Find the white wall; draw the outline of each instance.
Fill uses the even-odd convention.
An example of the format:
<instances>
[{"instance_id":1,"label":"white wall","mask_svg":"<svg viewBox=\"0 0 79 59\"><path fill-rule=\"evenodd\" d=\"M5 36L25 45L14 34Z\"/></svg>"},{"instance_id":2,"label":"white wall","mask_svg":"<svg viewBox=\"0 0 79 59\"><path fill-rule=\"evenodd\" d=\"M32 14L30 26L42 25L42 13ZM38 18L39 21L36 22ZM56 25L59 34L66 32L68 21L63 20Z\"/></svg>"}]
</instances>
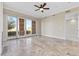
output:
<instances>
[{"instance_id":1,"label":"white wall","mask_svg":"<svg viewBox=\"0 0 79 59\"><path fill-rule=\"evenodd\" d=\"M45 19L41 20L41 31L42 35L51 37L56 38L64 39L64 16L61 12L61 14L58 14L54 16L51 16Z\"/></svg>"},{"instance_id":2,"label":"white wall","mask_svg":"<svg viewBox=\"0 0 79 59\"><path fill-rule=\"evenodd\" d=\"M65 39L67 34L66 33L67 28L65 28L65 16L66 14L69 15L67 14L79 13L79 8L73 8L75 9L71 9L69 13L68 11L68 13L64 12L59 13L54 16L50 16L41 20L41 34L45 36L56 38L63 39ZM72 29L71 30L72 32Z\"/></svg>"},{"instance_id":3,"label":"white wall","mask_svg":"<svg viewBox=\"0 0 79 59\"><path fill-rule=\"evenodd\" d=\"M2 37L3 25L3 7L1 1L0 4L0 56L2 52Z\"/></svg>"},{"instance_id":4,"label":"white wall","mask_svg":"<svg viewBox=\"0 0 79 59\"><path fill-rule=\"evenodd\" d=\"M3 16L3 41L6 41L8 37L7 36L7 19L5 13Z\"/></svg>"}]
</instances>

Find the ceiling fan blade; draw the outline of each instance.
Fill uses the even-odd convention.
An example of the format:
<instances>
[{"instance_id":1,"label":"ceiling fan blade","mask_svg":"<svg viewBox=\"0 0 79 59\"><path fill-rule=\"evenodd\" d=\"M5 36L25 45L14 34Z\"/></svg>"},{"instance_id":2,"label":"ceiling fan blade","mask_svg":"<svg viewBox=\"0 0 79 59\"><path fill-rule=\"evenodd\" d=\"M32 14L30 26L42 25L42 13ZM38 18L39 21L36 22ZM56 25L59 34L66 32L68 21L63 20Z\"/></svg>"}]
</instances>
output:
<instances>
[{"instance_id":1,"label":"ceiling fan blade","mask_svg":"<svg viewBox=\"0 0 79 59\"><path fill-rule=\"evenodd\" d=\"M35 5L33 6L40 8L39 6Z\"/></svg>"},{"instance_id":2,"label":"ceiling fan blade","mask_svg":"<svg viewBox=\"0 0 79 59\"><path fill-rule=\"evenodd\" d=\"M40 8L42 8L42 4L41 3Z\"/></svg>"},{"instance_id":3,"label":"ceiling fan blade","mask_svg":"<svg viewBox=\"0 0 79 59\"><path fill-rule=\"evenodd\" d=\"M44 3L42 7L45 7L46 5L46 3Z\"/></svg>"},{"instance_id":4,"label":"ceiling fan blade","mask_svg":"<svg viewBox=\"0 0 79 59\"><path fill-rule=\"evenodd\" d=\"M44 8L42 9L48 10L50 8Z\"/></svg>"},{"instance_id":5,"label":"ceiling fan blade","mask_svg":"<svg viewBox=\"0 0 79 59\"><path fill-rule=\"evenodd\" d=\"M38 9L34 10L36 11L40 10Z\"/></svg>"}]
</instances>

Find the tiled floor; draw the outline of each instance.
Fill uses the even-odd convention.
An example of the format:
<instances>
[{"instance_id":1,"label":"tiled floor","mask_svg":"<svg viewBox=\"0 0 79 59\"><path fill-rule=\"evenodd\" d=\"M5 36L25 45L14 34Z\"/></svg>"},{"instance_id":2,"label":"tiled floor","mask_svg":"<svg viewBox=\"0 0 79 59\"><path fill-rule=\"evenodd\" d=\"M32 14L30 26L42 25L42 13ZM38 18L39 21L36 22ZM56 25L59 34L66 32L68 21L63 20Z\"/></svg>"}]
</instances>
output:
<instances>
[{"instance_id":1,"label":"tiled floor","mask_svg":"<svg viewBox=\"0 0 79 59\"><path fill-rule=\"evenodd\" d=\"M5 43L3 49L3 56L74 56L79 55L79 42L75 42L67 41L60 39L51 38L42 36L37 36L33 37L25 38L14 40L10 40L6 42Z\"/></svg>"}]
</instances>

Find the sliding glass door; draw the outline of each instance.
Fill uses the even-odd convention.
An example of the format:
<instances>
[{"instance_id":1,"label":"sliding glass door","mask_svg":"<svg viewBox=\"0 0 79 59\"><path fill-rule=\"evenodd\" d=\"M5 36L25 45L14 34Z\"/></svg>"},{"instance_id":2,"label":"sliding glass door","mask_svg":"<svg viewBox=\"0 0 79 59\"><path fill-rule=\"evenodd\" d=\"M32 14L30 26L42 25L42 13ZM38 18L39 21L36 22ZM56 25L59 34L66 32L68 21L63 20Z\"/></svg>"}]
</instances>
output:
<instances>
[{"instance_id":1,"label":"sliding glass door","mask_svg":"<svg viewBox=\"0 0 79 59\"><path fill-rule=\"evenodd\" d=\"M36 21L30 20L31 19L26 19L26 32L27 36L29 34L36 34Z\"/></svg>"},{"instance_id":2,"label":"sliding glass door","mask_svg":"<svg viewBox=\"0 0 79 59\"><path fill-rule=\"evenodd\" d=\"M8 16L8 37L15 36L16 36L16 32L17 26L16 27L17 23L17 17L13 16Z\"/></svg>"},{"instance_id":3,"label":"sliding glass door","mask_svg":"<svg viewBox=\"0 0 79 59\"><path fill-rule=\"evenodd\" d=\"M32 34L32 20L28 19L26 19L26 24L25 22L26 26L26 34L29 35L27 34Z\"/></svg>"},{"instance_id":4,"label":"sliding glass door","mask_svg":"<svg viewBox=\"0 0 79 59\"><path fill-rule=\"evenodd\" d=\"M8 16L8 37L13 37L11 38L15 37L18 38L16 37L21 37L29 35L36 34L36 21L30 20L31 19L26 19L14 16Z\"/></svg>"}]
</instances>

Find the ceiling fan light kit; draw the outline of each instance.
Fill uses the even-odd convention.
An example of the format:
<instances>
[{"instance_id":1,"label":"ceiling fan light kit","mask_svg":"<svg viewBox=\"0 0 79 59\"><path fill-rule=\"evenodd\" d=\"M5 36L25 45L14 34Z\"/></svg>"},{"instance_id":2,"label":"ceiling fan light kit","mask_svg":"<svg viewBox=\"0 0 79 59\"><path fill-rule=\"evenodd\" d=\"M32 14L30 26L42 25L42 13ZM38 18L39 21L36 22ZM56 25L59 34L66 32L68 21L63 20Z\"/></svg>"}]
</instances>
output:
<instances>
[{"instance_id":1,"label":"ceiling fan light kit","mask_svg":"<svg viewBox=\"0 0 79 59\"><path fill-rule=\"evenodd\" d=\"M40 7L40 11L43 11L45 9L41 8Z\"/></svg>"}]
</instances>

